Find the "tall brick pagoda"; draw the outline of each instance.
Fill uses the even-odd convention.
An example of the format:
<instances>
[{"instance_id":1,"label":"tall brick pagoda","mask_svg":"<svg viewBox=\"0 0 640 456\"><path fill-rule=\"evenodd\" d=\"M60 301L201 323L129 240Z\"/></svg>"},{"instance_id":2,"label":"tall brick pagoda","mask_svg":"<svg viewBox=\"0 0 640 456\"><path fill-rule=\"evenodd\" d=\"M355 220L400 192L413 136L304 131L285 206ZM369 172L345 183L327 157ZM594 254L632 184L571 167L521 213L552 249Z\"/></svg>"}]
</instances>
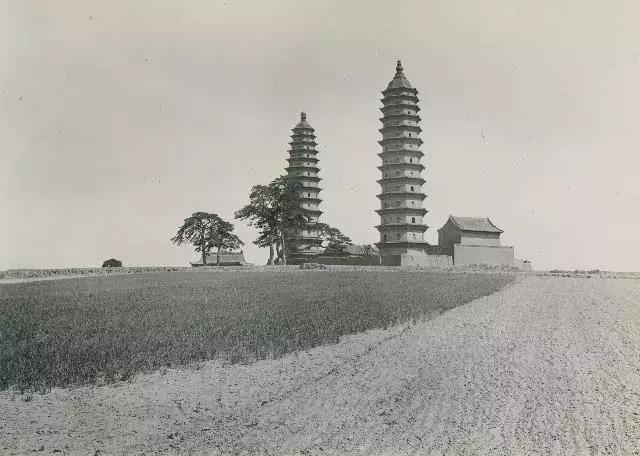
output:
<instances>
[{"instance_id":1,"label":"tall brick pagoda","mask_svg":"<svg viewBox=\"0 0 640 456\"><path fill-rule=\"evenodd\" d=\"M424 233L428 228L422 220L427 212L423 207L423 201L426 197L422 190L422 186L426 181L420 176L424 168L420 161L424 154L420 149L423 142L420 138L421 129L418 125L420 121L417 90L411 86L404 74L402 64L398 61L394 78L390 81L386 89L382 91L383 115L381 119L383 126L380 130L383 138L379 143L382 147L382 152L378 154L383 163L378 168L383 176L378 181L381 187L381 192L378 196L382 207L376 211L380 216L380 224L376 227L380 233L380 241L377 245L381 255L424 254L427 245L424 241Z\"/></svg>"},{"instance_id":2,"label":"tall brick pagoda","mask_svg":"<svg viewBox=\"0 0 640 456\"><path fill-rule=\"evenodd\" d=\"M309 222L304 229L290 231L286 237L287 251L287 264L298 264L311 260L322 251L321 242L316 226L319 218L322 213L319 209L320 201L319 194L321 190L319 183L321 179L318 175L319 171L316 147L316 139L314 130L306 120L306 114L302 111L300 121L293 129L291 137L287 171L288 175L301 184L299 194L302 206L309 216Z\"/></svg>"}]
</instances>

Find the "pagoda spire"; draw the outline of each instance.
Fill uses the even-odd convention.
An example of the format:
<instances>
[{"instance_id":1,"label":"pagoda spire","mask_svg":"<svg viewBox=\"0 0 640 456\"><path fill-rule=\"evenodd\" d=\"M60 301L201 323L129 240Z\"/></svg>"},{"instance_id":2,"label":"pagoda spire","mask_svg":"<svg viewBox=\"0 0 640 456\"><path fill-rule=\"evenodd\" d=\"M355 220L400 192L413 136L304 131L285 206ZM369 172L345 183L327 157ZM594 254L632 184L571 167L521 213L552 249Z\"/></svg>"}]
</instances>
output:
<instances>
[{"instance_id":1,"label":"pagoda spire","mask_svg":"<svg viewBox=\"0 0 640 456\"><path fill-rule=\"evenodd\" d=\"M421 150L423 142L420 138L421 133L417 90L413 88L404 74L402 63L398 59L395 75L383 92L382 121L383 127L379 130L383 137L379 143L383 150L378 154L382 160L382 165L378 167L382 175L378 182L381 187L381 192L378 196L382 207L376 211L380 217L380 224L376 227L380 233L380 240L377 244L382 255L411 254L419 254L425 251L424 233L427 229L423 219L427 212L423 207L423 202L426 197L421 188L425 181L421 175L424 167L421 161L424 154Z\"/></svg>"},{"instance_id":2,"label":"pagoda spire","mask_svg":"<svg viewBox=\"0 0 640 456\"><path fill-rule=\"evenodd\" d=\"M292 130L288 162L287 173L299 186L298 193L301 205L310 220L304 228L289 231L286 235L287 254L287 263L296 264L310 260L321 252L321 241L317 227L318 220L322 213L319 207L321 202L320 195L321 189L319 185L321 178L317 176L320 170L318 164L319 163L315 131L308 122L306 112L301 112L299 122Z\"/></svg>"}]
</instances>

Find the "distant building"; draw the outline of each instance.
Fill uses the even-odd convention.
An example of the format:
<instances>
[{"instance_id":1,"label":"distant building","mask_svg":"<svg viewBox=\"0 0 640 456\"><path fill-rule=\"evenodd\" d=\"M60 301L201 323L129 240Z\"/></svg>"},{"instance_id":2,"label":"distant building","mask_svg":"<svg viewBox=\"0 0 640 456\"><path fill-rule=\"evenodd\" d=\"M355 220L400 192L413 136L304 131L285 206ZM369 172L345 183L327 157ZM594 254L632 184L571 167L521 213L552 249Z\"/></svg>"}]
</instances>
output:
<instances>
[{"instance_id":1,"label":"distant building","mask_svg":"<svg viewBox=\"0 0 640 456\"><path fill-rule=\"evenodd\" d=\"M286 246L287 264L297 264L310 261L322 251L319 233L316 227L319 218L322 213L319 208L321 201L319 194L321 190L319 183L321 179L318 175L320 170L318 164L319 160L317 157L315 132L306 119L306 114L302 111L300 122L293 128L291 138L287 171L288 175L301 184L299 194L302 206L309 217L309 222L305 228L289 231L286 235Z\"/></svg>"},{"instance_id":2,"label":"distant building","mask_svg":"<svg viewBox=\"0 0 640 456\"><path fill-rule=\"evenodd\" d=\"M251 263L247 263L245 259L242 250L238 252L228 252L220 253L220 266L241 266L248 265ZM211 253L206 256L206 260L207 266L213 266L217 265L217 253ZM202 259L200 258L196 261L190 263L192 267L198 267L203 266Z\"/></svg>"},{"instance_id":3,"label":"distant building","mask_svg":"<svg viewBox=\"0 0 640 456\"><path fill-rule=\"evenodd\" d=\"M456 244L492 246L500 246L500 236L504 231L493 224L489 218L471 217L459 217L450 215L447 221L442 228L438 229L438 245L445 248L450 247Z\"/></svg>"},{"instance_id":4,"label":"distant building","mask_svg":"<svg viewBox=\"0 0 640 456\"><path fill-rule=\"evenodd\" d=\"M450 215L446 223L438 231L438 249L441 254L452 255L454 266L477 265L487 265L511 267L515 265L514 250L513 246L501 246L500 237L503 231L491 222L490 218L480 217L459 217Z\"/></svg>"},{"instance_id":5,"label":"distant building","mask_svg":"<svg viewBox=\"0 0 640 456\"><path fill-rule=\"evenodd\" d=\"M411 86L404 74L402 64L398 60L396 68L396 74L383 92L382 122L383 126L380 130L383 139L379 143L382 147L382 152L378 154L382 161L382 165L378 167L381 173L379 199L382 207L377 211L380 217L380 224L376 226L381 236L377 244L381 255L425 255L424 233L428 228L424 223L423 218L427 212L423 207L423 200L427 197L422 191L422 186L425 182L421 175L424 168L420 161L424 154L421 150L422 141L419 137L421 133L417 90Z\"/></svg>"},{"instance_id":6,"label":"distant building","mask_svg":"<svg viewBox=\"0 0 640 456\"><path fill-rule=\"evenodd\" d=\"M330 265L372 266L377 266L381 265L381 258L378 249L372 245L365 244L363 245L349 245L339 249L325 249L323 253L315 257L314 262Z\"/></svg>"},{"instance_id":7,"label":"distant building","mask_svg":"<svg viewBox=\"0 0 640 456\"><path fill-rule=\"evenodd\" d=\"M334 249L326 248L321 255L326 256L355 257L370 256L379 256L379 251L377 247L373 245L366 244L358 245L351 244L339 249Z\"/></svg>"}]
</instances>

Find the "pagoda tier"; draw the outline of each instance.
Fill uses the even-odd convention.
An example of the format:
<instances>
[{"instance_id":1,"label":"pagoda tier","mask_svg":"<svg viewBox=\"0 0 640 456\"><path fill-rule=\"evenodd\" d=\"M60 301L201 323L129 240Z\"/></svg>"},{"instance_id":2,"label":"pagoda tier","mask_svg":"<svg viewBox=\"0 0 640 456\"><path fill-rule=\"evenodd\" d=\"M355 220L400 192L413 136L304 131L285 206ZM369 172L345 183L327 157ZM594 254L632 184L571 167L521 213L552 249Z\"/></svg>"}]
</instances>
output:
<instances>
[{"instance_id":1,"label":"pagoda tier","mask_svg":"<svg viewBox=\"0 0 640 456\"><path fill-rule=\"evenodd\" d=\"M417 253L425 250L424 233L428 228L423 219L427 212L423 207L423 202L426 197L421 188L425 181L421 176L424 166L420 161L424 155L420 148L424 142L419 138L421 133L417 90L413 88L403 73L402 63L398 60L395 76L382 93L382 126L379 130L383 138L378 142L382 147L382 152L378 154L383 164L377 168L381 171L381 178L377 181L381 187L381 192L378 196L382 208L376 211L380 217L380 223L376 228L380 233L380 241L377 245L381 254Z\"/></svg>"},{"instance_id":2,"label":"pagoda tier","mask_svg":"<svg viewBox=\"0 0 640 456\"><path fill-rule=\"evenodd\" d=\"M302 112L300 121L292 130L288 161L289 166L285 168L288 174L299 186L299 192L300 204L310 220L305 227L289 231L286 235L287 255L287 263L296 264L311 260L322 251L321 242L317 228L318 220L322 213L319 208L321 202L320 195L321 190L319 183L321 179L318 175L320 168L319 168L316 148L317 144L314 130L306 120L306 114Z\"/></svg>"}]
</instances>

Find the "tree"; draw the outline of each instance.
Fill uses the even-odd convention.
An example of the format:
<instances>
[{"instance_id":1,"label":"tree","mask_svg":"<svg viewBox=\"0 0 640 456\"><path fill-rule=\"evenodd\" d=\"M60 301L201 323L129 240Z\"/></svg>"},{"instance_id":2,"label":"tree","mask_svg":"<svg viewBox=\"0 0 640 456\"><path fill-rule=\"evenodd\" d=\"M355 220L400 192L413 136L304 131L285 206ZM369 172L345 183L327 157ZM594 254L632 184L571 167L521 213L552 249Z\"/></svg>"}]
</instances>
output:
<instances>
[{"instance_id":1,"label":"tree","mask_svg":"<svg viewBox=\"0 0 640 456\"><path fill-rule=\"evenodd\" d=\"M253 243L261 247L270 247L269 265L274 263L274 249L283 264L286 264L286 235L287 231L304 227L309 220L307 212L302 208L298 192L301 185L290 177L285 175L275 179L267 185L257 185L252 188L250 194L250 203L235 212L235 218L249 221L249 225L258 228L259 236Z\"/></svg>"},{"instance_id":2,"label":"tree","mask_svg":"<svg viewBox=\"0 0 640 456\"><path fill-rule=\"evenodd\" d=\"M102 265L102 268L118 267L122 267L122 261L118 260L114 258L110 258L112 259L105 260Z\"/></svg>"},{"instance_id":3,"label":"tree","mask_svg":"<svg viewBox=\"0 0 640 456\"><path fill-rule=\"evenodd\" d=\"M216 265L220 265L220 253L222 249L236 249L245 244L233 233L234 228L233 224L222 219L217 214L202 212L196 212L184 220L183 225L179 228L177 233L171 240L174 244L179 245L186 243L194 245L196 252L201 252L203 265L206 266L206 258L208 254L213 248L217 248L216 252L217 256Z\"/></svg>"},{"instance_id":4,"label":"tree","mask_svg":"<svg viewBox=\"0 0 640 456\"><path fill-rule=\"evenodd\" d=\"M325 223L318 223L317 226L320 238L322 241L322 246L330 250L341 250L353 243L350 238L342 233L339 229L331 226Z\"/></svg>"}]
</instances>

